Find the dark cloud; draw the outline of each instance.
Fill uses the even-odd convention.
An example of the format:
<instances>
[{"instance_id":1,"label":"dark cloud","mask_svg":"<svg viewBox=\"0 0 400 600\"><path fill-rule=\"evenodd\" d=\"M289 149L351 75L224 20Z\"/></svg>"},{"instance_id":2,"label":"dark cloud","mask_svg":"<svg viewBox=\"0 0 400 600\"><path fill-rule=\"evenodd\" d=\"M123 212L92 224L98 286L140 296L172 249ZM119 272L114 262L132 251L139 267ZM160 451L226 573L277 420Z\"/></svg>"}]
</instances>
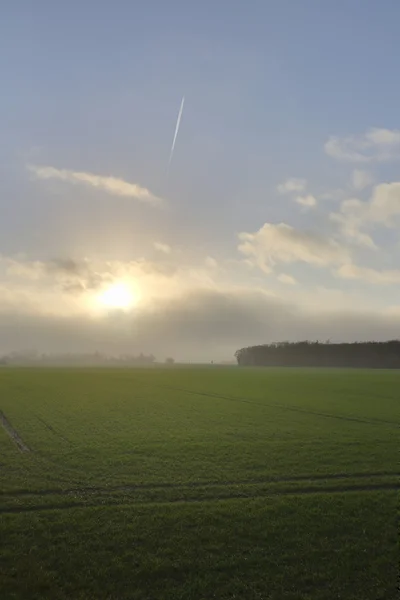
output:
<instances>
[{"instance_id":1,"label":"dark cloud","mask_svg":"<svg viewBox=\"0 0 400 600\"><path fill-rule=\"evenodd\" d=\"M113 283L119 276L120 271L133 271L137 270L143 275L154 275L170 277L176 274L179 270L177 266L165 260L151 261L140 259L136 261L120 263L119 261L110 261L97 264L93 261L87 260L75 260L71 258L57 258L44 263L40 263L43 272L57 280L59 286L62 291L73 293L78 293L90 290L95 291Z\"/></svg>"},{"instance_id":2,"label":"dark cloud","mask_svg":"<svg viewBox=\"0 0 400 600\"><path fill-rule=\"evenodd\" d=\"M59 258L43 263L46 274L57 278L61 290L70 293L80 293L89 290L97 290L105 285L109 284L115 279L111 268L99 271L91 261L84 260L78 261L71 258Z\"/></svg>"},{"instance_id":3,"label":"dark cloud","mask_svg":"<svg viewBox=\"0 0 400 600\"><path fill-rule=\"evenodd\" d=\"M86 287L82 282L76 281L77 282L71 281L67 281L60 286L62 291L67 293L76 294L82 293L86 291Z\"/></svg>"},{"instance_id":4,"label":"dark cloud","mask_svg":"<svg viewBox=\"0 0 400 600\"><path fill-rule=\"evenodd\" d=\"M76 261L70 258L61 258L57 259L54 259L48 262L49 270L61 271L64 272L77 275L82 273L82 267L86 263Z\"/></svg>"}]
</instances>

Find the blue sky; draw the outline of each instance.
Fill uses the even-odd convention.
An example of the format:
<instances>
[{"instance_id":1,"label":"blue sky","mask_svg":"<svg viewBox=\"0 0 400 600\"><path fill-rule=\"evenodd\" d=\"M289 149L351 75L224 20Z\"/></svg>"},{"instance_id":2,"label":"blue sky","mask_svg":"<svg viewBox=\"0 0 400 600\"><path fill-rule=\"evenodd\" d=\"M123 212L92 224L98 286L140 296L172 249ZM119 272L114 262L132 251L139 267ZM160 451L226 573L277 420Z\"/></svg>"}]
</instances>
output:
<instances>
[{"instance_id":1,"label":"blue sky","mask_svg":"<svg viewBox=\"0 0 400 600\"><path fill-rule=\"evenodd\" d=\"M343 0L334 2L310 0L192 2L72 2L64 4L38 0L34 7L27 1L8 3L0 25L2 88L0 103L1 148L0 153L0 247L4 314L23 313L24 319L45 319L48 337L7 338L7 345L33 345L56 350L66 345L58 324L93 317L91 310L107 285L134 285L140 300L133 302L125 318L142 321L143 335L123 342L138 346L159 339L146 320L154 311L165 314L194 302L188 320L217 322L221 295L240 309L238 313L245 323L247 298L257 296L261 315L268 314L270 300L300 314L330 311L325 321L310 321L305 330L272 328L268 320L235 336L233 315L228 334L202 341L205 354L229 355L237 344L302 335L310 337L332 332L343 338L350 329L331 325L331 320L368 311L368 322L374 319L374 329L355 328L350 335L384 337L397 326L398 286L400 282L400 248L398 244L400 135L398 66L400 5L394 1ZM81 293L67 293L60 260L74 260ZM113 315L98 317L101 334L85 333L88 349L95 341L106 348ZM178 109L183 95L185 106L169 177L168 160ZM189 337L187 321L181 343L168 343L178 353L192 352L196 336ZM94 271L103 276L90 301L88 282ZM61 310L37 308L44 291ZM162 208L149 202L143 190L164 201ZM204 293L219 300L208 314ZM82 337L69 337L70 348L82 344ZM177 326L169 331L170 340L180 339Z\"/></svg>"}]
</instances>

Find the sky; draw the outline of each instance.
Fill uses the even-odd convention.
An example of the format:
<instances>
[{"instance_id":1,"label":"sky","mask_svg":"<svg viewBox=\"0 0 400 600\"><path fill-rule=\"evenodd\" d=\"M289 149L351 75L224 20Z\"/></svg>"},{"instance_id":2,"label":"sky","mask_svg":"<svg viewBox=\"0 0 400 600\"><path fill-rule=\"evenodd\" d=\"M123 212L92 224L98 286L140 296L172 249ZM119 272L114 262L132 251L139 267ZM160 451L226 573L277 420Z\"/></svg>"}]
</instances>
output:
<instances>
[{"instance_id":1,"label":"sky","mask_svg":"<svg viewBox=\"0 0 400 600\"><path fill-rule=\"evenodd\" d=\"M0 351L139 353L152 352L160 361L171 355L178 360L205 361L230 360L239 347L282 340L314 339L337 341L398 338L400 334L400 85L398 72L400 4L394 0L338 0L329 3L318 0L229 0L194 2L172 0L59 2L23 0L5 4L0 24L2 88L0 114ZM186 97L170 168L169 157L182 97Z\"/></svg>"}]
</instances>

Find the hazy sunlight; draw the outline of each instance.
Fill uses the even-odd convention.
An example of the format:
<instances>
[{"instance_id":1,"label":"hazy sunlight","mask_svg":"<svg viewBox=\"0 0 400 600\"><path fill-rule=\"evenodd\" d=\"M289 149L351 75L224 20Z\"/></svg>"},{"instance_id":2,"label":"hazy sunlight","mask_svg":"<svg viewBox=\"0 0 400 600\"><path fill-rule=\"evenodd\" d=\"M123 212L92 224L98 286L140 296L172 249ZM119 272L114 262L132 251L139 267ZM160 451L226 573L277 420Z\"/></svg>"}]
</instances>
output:
<instances>
[{"instance_id":1,"label":"hazy sunlight","mask_svg":"<svg viewBox=\"0 0 400 600\"><path fill-rule=\"evenodd\" d=\"M134 307L138 301L138 296L131 286L123 283L117 283L104 290L98 297L98 300L101 305L111 308L124 309L126 310Z\"/></svg>"}]
</instances>

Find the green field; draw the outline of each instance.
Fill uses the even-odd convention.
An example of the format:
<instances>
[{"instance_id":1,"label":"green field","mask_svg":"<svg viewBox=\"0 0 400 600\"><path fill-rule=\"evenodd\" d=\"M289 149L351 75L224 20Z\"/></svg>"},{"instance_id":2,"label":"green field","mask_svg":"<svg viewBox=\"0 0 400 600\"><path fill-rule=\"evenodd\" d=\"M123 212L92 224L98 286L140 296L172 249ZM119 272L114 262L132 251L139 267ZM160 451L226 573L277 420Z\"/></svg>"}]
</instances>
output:
<instances>
[{"instance_id":1,"label":"green field","mask_svg":"<svg viewBox=\"0 0 400 600\"><path fill-rule=\"evenodd\" d=\"M400 372L364 371L214 368L172 368L122 370L32 370L4 369L0 371L0 410L28 448L22 452L4 428L0 428L1 519L0 598L5 599L98 600L187 599L395 600L399 560L398 501L399 487Z\"/></svg>"}]
</instances>

